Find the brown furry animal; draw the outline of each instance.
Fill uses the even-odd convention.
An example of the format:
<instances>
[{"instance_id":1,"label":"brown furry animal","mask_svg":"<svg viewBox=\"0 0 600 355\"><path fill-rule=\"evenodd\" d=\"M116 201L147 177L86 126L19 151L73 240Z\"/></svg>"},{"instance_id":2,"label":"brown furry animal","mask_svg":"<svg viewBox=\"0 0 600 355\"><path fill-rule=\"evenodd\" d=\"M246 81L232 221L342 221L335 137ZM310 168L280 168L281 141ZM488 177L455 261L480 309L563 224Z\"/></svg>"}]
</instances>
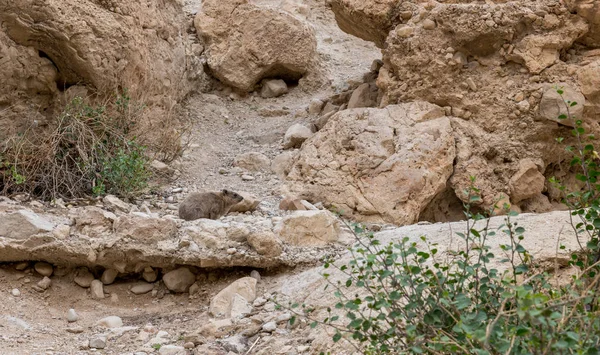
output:
<instances>
[{"instance_id":1,"label":"brown furry animal","mask_svg":"<svg viewBox=\"0 0 600 355\"><path fill-rule=\"evenodd\" d=\"M235 192L224 189L218 192L192 193L179 205L179 217L187 221L202 218L206 218L215 220L227 214L232 206L242 201L243 197Z\"/></svg>"}]
</instances>

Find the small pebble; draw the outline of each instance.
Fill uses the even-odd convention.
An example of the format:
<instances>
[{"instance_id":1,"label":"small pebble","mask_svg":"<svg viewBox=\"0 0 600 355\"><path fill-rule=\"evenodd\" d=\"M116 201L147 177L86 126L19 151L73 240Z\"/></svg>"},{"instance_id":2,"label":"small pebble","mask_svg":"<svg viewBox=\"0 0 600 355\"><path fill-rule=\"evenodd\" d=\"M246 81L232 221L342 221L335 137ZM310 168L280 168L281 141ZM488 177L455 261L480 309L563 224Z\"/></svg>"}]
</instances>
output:
<instances>
[{"instance_id":1,"label":"small pebble","mask_svg":"<svg viewBox=\"0 0 600 355\"><path fill-rule=\"evenodd\" d=\"M228 248L227 251L227 253L231 255L236 253L237 249L235 248Z\"/></svg>"},{"instance_id":2,"label":"small pebble","mask_svg":"<svg viewBox=\"0 0 600 355\"><path fill-rule=\"evenodd\" d=\"M89 347L91 348L100 349L104 349L106 346L106 340L107 340L106 336L102 335L98 336L96 336L89 341Z\"/></svg>"},{"instance_id":3,"label":"small pebble","mask_svg":"<svg viewBox=\"0 0 600 355\"><path fill-rule=\"evenodd\" d=\"M18 297L22 294L21 293L18 289L14 288L16 289L12 289L11 293L14 297Z\"/></svg>"},{"instance_id":4,"label":"small pebble","mask_svg":"<svg viewBox=\"0 0 600 355\"><path fill-rule=\"evenodd\" d=\"M436 25L434 21L430 19L427 19L423 21L422 25L424 29L429 30L433 29L437 26Z\"/></svg>"},{"instance_id":5,"label":"small pebble","mask_svg":"<svg viewBox=\"0 0 600 355\"><path fill-rule=\"evenodd\" d=\"M37 286L43 290L44 290L48 289L51 285L52 282L50 278L46 276L44 276L44 278L37 283Z\"/></svg>"},{"instance_id":6,"label":"small pebble","mask_svg":"<svg viewBox=\"0 0 600 355\"><path fill-rule=\"evenodd\" d=\"M247 181L251 181L256 179L253 176L244 174L241 178L243 179L241 180Z\"/></svg>"},{"instance_id":7,"label":"small pebble","mask_svg":"<svg viewBox=\"0 0 600 355\"><path fill-rule=\"evenodd\" d=\"M74 322L76 322L79 318L77 314L74 309L69 309L68 312L67 317L67 321L71 323Z\"/></svg>"},{"instance_id":8,"label":"small pebble","mask_svg":"<svg viewBox=\"0 0 600 355\"><path fill-rule=\"evenodd\" d=\"M275 321L272 321L267 323L262 326L262 329L267 332L272 332L276 330L277 329L277 325Z\"/></svg>"},{"instance_id":9,"label":"small pebble","mask_svg":"<svg viewBox=\"0 0 600 355\"><path fill-rule=\"evenodd\" d=\"M251 277L257 280L258 281L262 280L261 279L260 273L256 270L252 270L250 274L250 278Z\"/></svg>"},{"instance_id":10,"label":"small pebble","mask_svg":"<svg viewBox=\"0 0 600 355\"><path fill-rule=\"evenodd\" d=\"M16 270L21 271L25 270L29 265L29 263L27 262L22 262L18 264L15 267Z\"/></svg>"},{"instance_id":11,"label":"small pebble","mask_svg":"<svg viewBox=\"0 0 600 355\"><path fill-rule=\"evenodd\" d=\"M184 344L184 348L189 349L193 349L195 346L193 342L188 342Z\"/></svg>"},{"instance_id":12,"label":"small pebble","mask_svg":"<svg viewBox=\"0 0 600 355\"><path fill-rule=\"evenodd\" d=\"M147 293L153 290L153 285L149 283L140 282L132 287L130 290L133 294L139 295Z\"/></svg>"}]
</instances>

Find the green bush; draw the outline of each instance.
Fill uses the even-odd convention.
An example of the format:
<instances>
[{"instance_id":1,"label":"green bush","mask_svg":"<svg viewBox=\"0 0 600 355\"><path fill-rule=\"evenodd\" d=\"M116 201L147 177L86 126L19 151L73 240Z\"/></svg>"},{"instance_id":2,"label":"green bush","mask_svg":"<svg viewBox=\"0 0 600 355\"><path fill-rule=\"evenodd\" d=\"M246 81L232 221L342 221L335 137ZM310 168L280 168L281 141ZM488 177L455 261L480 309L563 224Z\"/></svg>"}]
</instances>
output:
<instances>
[{"instance_id":1,"label":"green bush","mask_svg":"<svg viewBox=\"0 0 600 355\"><path fill-rule=\"evenodd\" d=\"M536 260L521 244L526 232L514 219L515 213L509 211L509 206L504 204L505 223L495 231L489 227L489 218L496 206L486 213L472 213L471 205L481 200L473 178L466 194L469 203L464 205L467 219L465 231L457 234L462 242L460 250L442 258L438 245L430 243L424 236L418 243L407 238L384 245L359 225L352 225L358 243L350 249L351 262L341 264L332 259L325 260L325 270L335 269L337 275L343 275L342 281L333 281L330 274L324 274L328 287L339 301L324 319L313 316L313 310L302 306L303 311L297 311L297 303L290 307L296 315L309 318L312 327L324 325L335 329L334 342L346 339L361 353L370 354L600 354L600 313L596 292L600 285L598 236L600 229L599 169L596 163L599 158L590 141L596 138L585 134L582 121L571 116L569 108L577 104L565 100L566 113L561 119L574 119L576 126L572 131L575 144L566 148L574 154L570 164L578 172L576 177L585 183L585 190L568 193L564 201L571 209L573 224L581 249L571 254L571 265L579 271L565 284L557 285L551 274L536 265ZM500 246L502 256L493 254L488 240L501 237L508 242ZM553 183L565 190L555 178Z\"/></svg>"},{"instance_id":2,"label":"green bush","mask_svg":"<svg viewBox=\"0 0 600 355\"><path fill-rule=\"evenodd\" d=\"M101 105L94 105L79 97L75 97L46 129L37 128L31 129L5 143L0 158L0 187L4 193L29 193L42 198L71 198L82 197L90 194L99 195L110 193L125 197L132 196L145 188L150 177L149 168L149 161L145 153L145 147L137 143L137 138L131 134L140 117L144 106L131 104L131 100L126 91L115 96L113 100Z\"/></svg>"}]
</instances>

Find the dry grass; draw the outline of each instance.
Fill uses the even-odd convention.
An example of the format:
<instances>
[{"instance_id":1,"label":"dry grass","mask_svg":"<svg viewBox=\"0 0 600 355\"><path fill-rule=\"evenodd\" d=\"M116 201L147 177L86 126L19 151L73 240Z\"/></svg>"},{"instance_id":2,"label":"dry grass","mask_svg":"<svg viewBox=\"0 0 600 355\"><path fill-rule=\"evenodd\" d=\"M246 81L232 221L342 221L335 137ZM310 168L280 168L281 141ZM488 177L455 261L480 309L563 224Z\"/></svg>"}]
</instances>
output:
<instances>
[{"instance_id":1,"label":"dry grass","mask_svg":"<svg viewBox=\"0 0 600 355\"><path fill-rule=\"evenodd\" d=\"M92 194L114 193L126 197L140 192L146 187L149 176L148 163L153 159L169 162L181 155L184 146L182 140L190 129L190 124L182 124L179 120L175 103L167 105L145 97L130 98L125 93L100 96L91 94L84 98L77 96L65 103L63 110L48 127L31 127L22 134L13 137L4 142L0 155L0 190L3 194L26 193L45 199L64 198L68 199L82 197Z\"/></svg>"}]
</instances>

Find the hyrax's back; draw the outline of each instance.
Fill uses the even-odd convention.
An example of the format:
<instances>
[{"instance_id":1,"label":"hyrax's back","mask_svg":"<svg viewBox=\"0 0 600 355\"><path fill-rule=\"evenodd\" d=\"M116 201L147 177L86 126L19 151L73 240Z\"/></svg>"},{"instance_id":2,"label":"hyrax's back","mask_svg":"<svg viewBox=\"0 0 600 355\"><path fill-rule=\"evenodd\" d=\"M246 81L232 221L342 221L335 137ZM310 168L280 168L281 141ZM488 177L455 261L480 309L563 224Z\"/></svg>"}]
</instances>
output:
<instances>
[{"instance_id":1,"label":"hyrax's back","mask_svg":"<svg viewBox=\"0 0 600 355\"><path fill-rule=\"evenodd\" d=\"M223 190L219 192L192 193L179 205L179 218L186 220L193 220L201 218L213 219L217 219L226 214L232 206L244 199L239 195L231 191Z\"/></svg>"}]
</instances>

